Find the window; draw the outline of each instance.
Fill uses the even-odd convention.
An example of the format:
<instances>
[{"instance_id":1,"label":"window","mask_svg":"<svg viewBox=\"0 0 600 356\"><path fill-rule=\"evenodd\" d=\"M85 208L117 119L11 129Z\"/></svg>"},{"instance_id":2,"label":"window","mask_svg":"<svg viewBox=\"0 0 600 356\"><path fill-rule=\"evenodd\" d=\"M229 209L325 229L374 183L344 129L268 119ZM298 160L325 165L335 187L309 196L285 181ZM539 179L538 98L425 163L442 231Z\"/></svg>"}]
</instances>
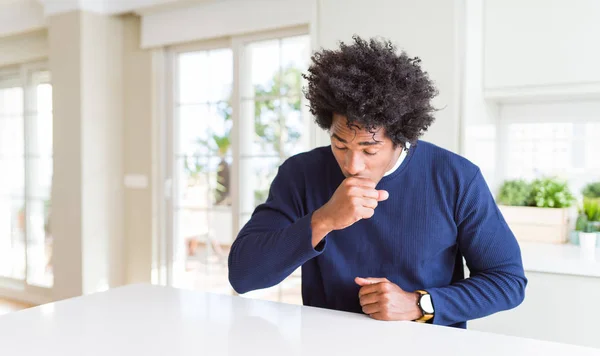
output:
<instances>
[{"instance_id":1,"label":"window","mask_svg":"<svg viewBox=\"0 0 600 356\"><path fill-rule=\"evenodd\" d=\"M52 262L52 237L49 226L51 207L50 195L53 165L52 150L52 91L49 72L32 66L24 66L11 71L0 72L0 170L1 174L0 179L0 277L21 281L28 285L51 287L53 283Z\"/></svg>"},{"instance_id":2,"label":"window","mask_svg":"<svg viewBox=\"0 0 600 356\"><path fill-rule=\"evenodd\" d=\"M167 178L172 179L172 198L169 202L167 248L171 259L168 283L181 287L202 289L220 293L233 293L228 280L227 259L231 245L240 228L247 222L255 207L266 200L269 188L280 164L289 157L308 149L309 142L307 114L302 93L303 80L301 74L306 71L310 57L309 37L302 31L291 30L276 35L235 38L223 42L173 49L173 116L169 122L168 167ZM299 271L279 286L247 294L252 297L297 303L301 303Z\"/></svg>"},{"instance_id":3,"label":"window","mask_svg":"<svg viewBox=\"0 0 600 356\"><path fill-rule=\"evenodd\" d=\"M177 56L177 69L178 93L175 103L174 139L175 143L175 198L173 202L173 224L175 240L173 285L229 292L227 277L223 280L222 276L226 260L221 248L231 242L232 229L231 172L233 162L231 146L232 112L233 60L232 50L227 48L180 53Z\"/></svg>"},{"instance_id":4,"label":"window","mask_svg":"<svg viewBox=\"0 0 600 356\"><path fill-rule=\"evenodd\" d=\"M306 125L302 118L307 116L302 113L303 103L301 74L306 71L309 54L308 35L250 43L245 46L246 59L250 69L241 89L241 120L245 123L253 123L251 130L241 130L241 170L244 177L241 188L242 195L241 202L242 225L248 220L255 207L266 200L270 184L283 160L308 148Z\"/></svg>"},{"instance_id":5,"label":"window","mask_svg":"<svg viewBox=\"0 0 600 356\"><path fill-rule=\"evenodd\" d=\"M600 101L572 102L561 102L530 104L506 104L502 106L499 127L500 132L499 149L500 158L498 168L504 179L514 179L521 178L530 180L546 176L554 176L567 180L573 193L578 195L585 184L600 180L600 160L597 156L597 146L600 135Z\"/></svg>"},{"instance_id":6,"label":"window","mask_svg":"<svg viewBox=\"0 0 600 356\"><path fill-rule=\"evenodd\" d=\"M543 176L555 176L570 180L571 187L575 193L580 192L582 187L593 178L600 178L600 159L598 159L597 144L600 137L600 122L575 123L571 122L562 122L560 123L513 123L508 125L508 139L509 145L504 170L508 179L524 178L530 180Z\"/></svg>"}]
</instances>

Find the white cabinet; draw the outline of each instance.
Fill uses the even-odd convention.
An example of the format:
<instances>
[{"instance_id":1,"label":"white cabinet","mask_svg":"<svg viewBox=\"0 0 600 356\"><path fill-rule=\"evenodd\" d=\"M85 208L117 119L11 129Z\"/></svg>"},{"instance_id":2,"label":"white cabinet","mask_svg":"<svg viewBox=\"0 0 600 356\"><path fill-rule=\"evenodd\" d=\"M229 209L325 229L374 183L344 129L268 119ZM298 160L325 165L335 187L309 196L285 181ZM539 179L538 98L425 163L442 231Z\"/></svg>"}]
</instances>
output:
<instances>
[{"instance_id":1,"label":"white cabinet","mask_svg":"<svg viewBox=\"0 0 600 356\"><path fill-rule=\"evenodd\" d=\"M472 321L468 323L468 329L522 337L600 348L600 330L597 323L597 318L600 313L600 278L568 275L532 272L526 272L528 283L525 300L520 306L512 310L496 314L485 318Z\"/></svg>"},{"instance_id":2,"label":"white cabinet","mask_svg":"<svg viewBox=\"0 0 600 356\"><path fill-rule=\"evenodd\" d=\"M496 91L517 90L526 94L532 91L550 92L554 94L580 92L600 91L600 0L484 0L483 21L484 89L493 96Z\"/></svg>"},{"instance_id":3,"label":"white cabinet","mask_svg":"<svg viewBox=\"0 0 600 356\"><path fill-rule=\"evenodd\" d=\"M522 337L600 348L600 330L597 319L600 312L600 248L596 252L595 260L590 260L583 255L578 246L567 244L547 244L527 242L520 243L525 272L528 282L523 303L515 309L495 314L488 317L468 322L468 329Z\"/></svg>"}]
</instances>

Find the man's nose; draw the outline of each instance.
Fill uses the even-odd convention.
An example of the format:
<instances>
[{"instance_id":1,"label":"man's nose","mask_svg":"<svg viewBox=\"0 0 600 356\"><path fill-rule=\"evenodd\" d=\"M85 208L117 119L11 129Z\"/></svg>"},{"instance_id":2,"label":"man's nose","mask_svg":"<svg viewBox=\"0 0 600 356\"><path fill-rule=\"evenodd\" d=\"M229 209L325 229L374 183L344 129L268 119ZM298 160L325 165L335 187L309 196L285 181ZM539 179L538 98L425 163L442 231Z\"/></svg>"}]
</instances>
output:
<instances>
[{"instance_id":1,"label":"man's nose","mask_svg":"<svg viewBox=\"0 0 600 356\"><path fill-rule=\"evenodd\" d=\"M364 162L360 156L360 153L355 153L351 151L347 153L346 158L346 166L345 168L348 173L349 174L353 176L356 175L360 174L365 168Z\"/></svg>"}]
</instances>

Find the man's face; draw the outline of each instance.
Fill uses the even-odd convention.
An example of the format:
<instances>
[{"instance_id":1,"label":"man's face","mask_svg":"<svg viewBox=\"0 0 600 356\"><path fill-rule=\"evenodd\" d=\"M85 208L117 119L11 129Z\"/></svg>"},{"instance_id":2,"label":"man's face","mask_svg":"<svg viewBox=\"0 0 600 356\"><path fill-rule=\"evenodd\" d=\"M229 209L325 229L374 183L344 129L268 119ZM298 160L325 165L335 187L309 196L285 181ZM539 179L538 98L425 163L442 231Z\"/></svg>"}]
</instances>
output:
<instances>
[{"instance_id":1,"label":"man's face","mask_svg":"<svg viewBox=\"0 0 600 356\"><path fill-rule=\"evenodd\" d=\"M347 177L355 177L368 178L377 183L382 178L384 174L394 166L401 152L402 147L399 144L395 149L393 143L385 133L383 128L370 132L359 126L354 124L350 127L347 126L347 117L334 113L332 125L330 129L332 151L343 173Z\"/></svg>"}]
</instances>

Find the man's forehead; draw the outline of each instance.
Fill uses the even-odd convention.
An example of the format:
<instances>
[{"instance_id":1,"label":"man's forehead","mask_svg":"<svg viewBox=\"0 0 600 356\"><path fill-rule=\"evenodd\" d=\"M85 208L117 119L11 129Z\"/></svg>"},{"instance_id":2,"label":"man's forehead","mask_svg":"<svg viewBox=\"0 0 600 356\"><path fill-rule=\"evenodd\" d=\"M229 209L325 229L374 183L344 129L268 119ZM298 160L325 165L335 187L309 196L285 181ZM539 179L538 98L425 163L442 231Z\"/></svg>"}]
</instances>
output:
<instances>
[{"instance_id":1,"label":"man's forehead","mask_svg":"<svg viewBox=\"0 0 600 356\"><path fill-rule=\"evenodd\" d=\"M342 117L339 117L335 119L331 128L331 133L339 136L346 137L350 137L350 140L357 139L363 141L367 140L370 141L377 140L375 141L380 141L384 139L384 130L380 128L377 128L371 131L367 130L359 124L351 123L349 128L349 126L346 119Z\"/></svg>"}]
</instances>

